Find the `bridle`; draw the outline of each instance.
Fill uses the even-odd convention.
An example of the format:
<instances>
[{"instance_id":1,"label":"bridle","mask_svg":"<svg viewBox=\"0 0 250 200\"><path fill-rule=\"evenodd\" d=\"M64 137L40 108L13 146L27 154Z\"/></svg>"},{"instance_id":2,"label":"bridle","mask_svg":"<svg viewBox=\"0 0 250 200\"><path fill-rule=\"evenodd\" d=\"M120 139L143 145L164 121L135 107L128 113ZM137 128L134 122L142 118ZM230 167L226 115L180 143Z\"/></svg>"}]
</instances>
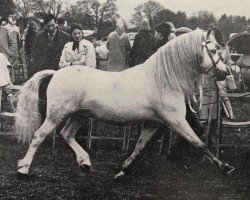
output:
<instances>
[{"instance_id":1,"label":"bridle","mask_svg":"<svg viewBox=\"0 0 250 200\"><path fill-rule=\"evenodd\" d=\"M210 41L205 41L207 42L202 42L202 47L205 47L209 56L209 58L210 58L212 62L212 66L207 70L203 73L208 74L213 68L214 72L217 70L217 64L220 62L218 61L222 61L223 63L224 58L223 60L222 55L218 53L219 58L218 59L217 61L214 60L212 54L207 45L212 42ZM218 49L220 49L220 47L221 46L217 45Z\"/></svg>"}]
</instances>

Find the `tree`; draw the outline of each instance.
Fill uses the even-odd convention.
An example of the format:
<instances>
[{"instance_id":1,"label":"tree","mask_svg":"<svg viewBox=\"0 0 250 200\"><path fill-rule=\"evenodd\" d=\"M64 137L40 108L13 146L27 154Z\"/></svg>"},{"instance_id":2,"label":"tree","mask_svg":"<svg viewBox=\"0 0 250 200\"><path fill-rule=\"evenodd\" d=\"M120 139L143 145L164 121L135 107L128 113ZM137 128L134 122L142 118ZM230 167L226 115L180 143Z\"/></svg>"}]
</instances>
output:
<instances>
[{"instance_id":1,"label":"tree","mask_svg":"<svg viewBox=\"0 0 250 200\"><path fill-rule=\"evenodd\" d=\"M149 0L151 1L149 1L145 3L141 4L134 9L135 11L135 12L132 17L131 23L138 27L138 25L139 27L143 18L147 18L149 22L151 27L153 28L154 26L154 19L156 15L159 11L163 10L164 8L160 3L153 1Z\"/></svg>"},{"instance_id":2,"label":"tree","mask_svg":"<svg viewBox=\"0 0 250 200\"><path fill-rule=\"evenodd\" d=\"M237 16L227 16L225 13L224 16L223 14L219 20L218 19L217 25L222 32L226 39L228 39L230 35L230 33L237 33L242 32L247 30L248 26L248 22L245 17Z\"/></svg>"},{"instance_id":3,"label":"tree","mask_svg":"<svg viewBox=\"0 0 250 200\"><path fill-rule=\"evenodd\" d=\"M109 21L113 21L115 17L118 17L116 5L116 0L107 0L103 3L100 2L100 0L84 0L82 1L78 1L77 4L78 8L78 12L85 12L83 13L91 19L95 24L95 25L98 29L104 22Z\"/></svg>"},{"instance_id":4,"label":"tree","mask_svg":"<svg viewBox=\"0 0 250 200\"><path fill-rule=\"evenodd\" d=\"M17 12L18 12L23 16L21 17L27 18L29 13L35 13L33 14L41 13L46 14L44 13L49 13L53 14L57 17L58 17L63 14L64 10L63 9L63 2L60 0L15 0L15 3L17 8Z\"/></svg>"},{"instance_id":5,"label":"tree","mask_svg":"<svg viewBox=\"0 0 250 200\"><path fill-rule=\"evenodd\" d=\"M198 12L194 14L194 15L189 18L189 25L192 29L196 29L198 27L206 30L207 29L209 28L211 24L216 24L216 20L213 13L212 12L204 11L198 11Z\"/></svg>"},{"instance_id":6,"label":"tree","mask_svg":"<svg viewBox=\"0 0 250 200\"><path fill-rule=\"evenodd\" d=\"M0 16L3 17L7 17L15 12L15 5L13 1L14 0L0 0Z\"/></svg>"},{"instance_id":7,"label":"tree","mask_svg":"<svg viewBox=\"0 0 250 200\"><path fill-rule=\"evenodd\" d=\"M159 11L156 15L154 19L154 23L157 24L159 24L163 22L172 22L176 28L177 27L187 26L187 17L185 12L177 11L179 12L175 13L168 9L164 9L164 10Z\"/></svg>"}]
</instances>

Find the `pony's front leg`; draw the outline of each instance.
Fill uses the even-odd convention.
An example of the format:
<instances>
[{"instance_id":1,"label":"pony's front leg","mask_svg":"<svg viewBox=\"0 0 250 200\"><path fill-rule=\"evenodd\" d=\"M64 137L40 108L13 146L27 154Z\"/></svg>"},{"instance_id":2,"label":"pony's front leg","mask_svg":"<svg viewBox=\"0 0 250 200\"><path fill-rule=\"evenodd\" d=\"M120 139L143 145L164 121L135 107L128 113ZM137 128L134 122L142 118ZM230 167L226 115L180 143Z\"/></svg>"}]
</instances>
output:
<instances>
[{"instance_id":1,"label":"pony's front leg","mask_svg":"<svg viewBox=\"0 0 250 200\"><path fill-rule=\"evenodd\" d=\"M136 158L144 148L149 140L150 140L155 133L158 127L158 125L152 123L148 123L147 125L146 123L142 129L140 136L136 145L135 149L130 157L124 161L124 163L122 167L122 169L115 177L115 179L119 177L120 177L124 176L129 167Z\"/></svg>"},{"instance_id":2,"label":"pony's front leg","mask_svg":"<svg viewBox=\"0 0 250 200\"><path fill-rule=\"evenodd\" d=\"M75 139L75 135L76 133L82 125L81 120L78 120L70 118L65 126L60 133L64 139L68 144L74 151L76 155L77 163L82 167L84 171L89 172L90 172L91 163L89 158L89 154L79 145Z\"/></svg>"},{"instance_id":3,"label":"pony's front leg","mask_svg":"<svg viewBox=\"0 0 250 200\"><path fill-rule=\"evenodd\" d=\"M199 138L194 132L184 117L183 118L181 114L178 115L177 113L167 113L164 115L163 113L162 117L165 122L171 126L173 130L174 130L199 149L200 149L202 153L208 157L219 169L222 173L227 174L233 171L235 169L234 168L226 163L224 163L222 162L211 153L206 146Z\"/></svg>"},{"instance_id":4,"label":"pony's front leg","mask_svg":"<svg viewBox=\"0 0 250 200\"><path fill-rule=\"evenodd\" d=\"M18 174L21 175L26 175L29 173L29 169L35 154L38 148L42 143L46 137L48 135L52 133L55 129L57 125L57 124L50 121L46 119L42 126L36 131L34 135L28 150L24 158L18 161Z\"/></svg>"}]
</instances>

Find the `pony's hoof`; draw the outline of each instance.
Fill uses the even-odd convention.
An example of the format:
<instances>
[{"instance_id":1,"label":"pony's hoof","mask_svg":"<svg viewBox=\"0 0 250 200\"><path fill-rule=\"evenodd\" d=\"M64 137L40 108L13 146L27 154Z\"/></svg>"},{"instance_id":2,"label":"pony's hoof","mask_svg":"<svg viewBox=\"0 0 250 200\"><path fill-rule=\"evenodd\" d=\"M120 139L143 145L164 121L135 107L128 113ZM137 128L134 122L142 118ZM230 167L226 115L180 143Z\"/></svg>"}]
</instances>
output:
<instances>
[{"instance_id":1,"label":"pony's hoof","mask_svg":"<svg viewBox=\"0 0 250 200\"><path fill-rule=\"evenodd\" d=\"M30 175L31 174L26 174L18 172L17 171L16 176L17 180L26 181L31 179L35 177L35 175L34 174Z\"/></svg>"},{"instance_id":2,"label":"pony's hoof","mask_svg":"<svg viewBox=\"0 0 250 200\"><path fill-rule=\"evenodd\" d=\"M118 180L123 178L125 174L125 173L126 172L122 171L120 172L115 176L115 180Z\"/></svg>"},{"instance_id":3,"label":"pony's hoof","mask_svg":"<svg viewBox=\"0 0 250 200\"><path fill-rule=\"evenodd\" d=\"M229 174L235 170L235 168L226 163L227 164L224 164L221 168L221 173L225 175Z\"/></svg>"},{"instance_id":4,"label":"pony's hoof","mask_svg":"<svg viewBox=\"0 0 250 200\"><path fill-rule=\"evenodd\" d=\"M89 174L93 171L92 167L88 165L84 164L85 165L81 165L81 167L84 173Z\"/></svg>"}]
</instances>

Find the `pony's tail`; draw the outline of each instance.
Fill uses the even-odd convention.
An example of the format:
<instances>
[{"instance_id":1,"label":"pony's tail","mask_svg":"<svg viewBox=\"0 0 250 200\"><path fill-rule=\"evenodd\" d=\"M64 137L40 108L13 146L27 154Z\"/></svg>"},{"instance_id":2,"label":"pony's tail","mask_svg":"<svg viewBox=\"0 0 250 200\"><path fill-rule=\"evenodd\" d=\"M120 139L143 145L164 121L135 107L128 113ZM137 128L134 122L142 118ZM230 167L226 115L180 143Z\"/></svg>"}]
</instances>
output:
<instances>
[{"instance_id":1,"label":"pony's tail","mask_svg":"<svg viewBox=\"0 0 250 200\"><path fill-rule=\"evenodd\" d=\"M15 135L18 139L19 142L25 143L30 142L35 132L41 125L41 118L38 105L39 101L39 87L44 78L48 76L52 76L56 72L53 70L45 70L35 74L31 79L27 81L19 93L18 97L17 110L16 108L15 130Z\"/></svg>"}]
</instances>

